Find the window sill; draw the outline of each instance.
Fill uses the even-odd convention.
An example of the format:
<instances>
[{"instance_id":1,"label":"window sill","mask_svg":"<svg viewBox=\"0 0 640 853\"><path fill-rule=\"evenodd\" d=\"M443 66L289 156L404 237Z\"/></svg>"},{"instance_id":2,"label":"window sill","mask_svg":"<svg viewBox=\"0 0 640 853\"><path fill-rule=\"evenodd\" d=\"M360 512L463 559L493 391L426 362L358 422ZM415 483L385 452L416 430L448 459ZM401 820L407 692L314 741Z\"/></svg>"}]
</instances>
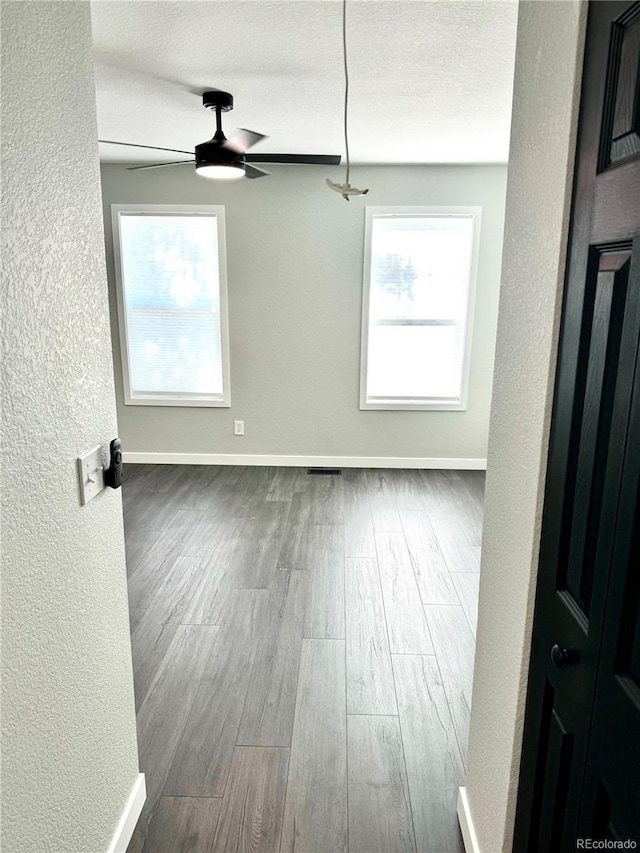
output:
<instances>
[{"instance_id":1,"label":"window sill","mask_svg":"<svg viewBox=\"0 0 640 853\"><path fill-rule=\"evenodd\" d=\"M173 407L219 407L230 408L231 405L230 400L225 400L189 398L164 398L125 398L125 405L130 406L150 406Z\"/></svg>"},{"instance_id":2,"label":"window sill","mask_svg":"<svg viewBox=\"0 0 640 853\"><path fill-rule=\"evenodd\" d=\"M386 410L395 411L467 411L467 406L465 402L442 402L432 401L418 402L396 401L375 401L373 402L361 401L360 406L360 410L365 411L369 410L374 411Z\"/></svg>"}]
</instances>

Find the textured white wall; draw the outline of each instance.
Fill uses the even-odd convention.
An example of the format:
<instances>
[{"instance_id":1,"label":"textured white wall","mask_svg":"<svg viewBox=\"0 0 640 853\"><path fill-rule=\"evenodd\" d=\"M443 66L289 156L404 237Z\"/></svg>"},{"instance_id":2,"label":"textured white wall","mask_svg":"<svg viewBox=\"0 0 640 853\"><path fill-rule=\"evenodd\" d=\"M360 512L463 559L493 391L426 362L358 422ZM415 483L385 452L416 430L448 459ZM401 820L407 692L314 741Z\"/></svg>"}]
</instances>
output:
<instances>
[{"instance_id":1,"label":"textured white wall","mask_svg":"<svg viewBox=\"0 0 640 853\"><path fill-rule=\"evenodd\" d=\"M107 490L84 508L79 503L76 455L117 435L104 259L89 7L85 2L6 2L2 8L4 261L3 480L3 706L2 849L10 853L98 853L107 849L138 772L120 493Z\"/></svg>"},{"instance_id":2,"label":"textured white wall","mask_svg":"<svg viewBox=\"0 0 640 853\"><path fill-rule=\"evenodd\" d=\"M102 165L109 277L113 291L110 203L161 203L224 204L226 219L231 352L231 409L131 406L123 404L117 320L112 310L119 424L126 451L369 456L486 458L502 241L506 167L365 167L353 169L353 185L371 187L368 197L345 202L325 186L325 177L343 175L342 169L313 167L270 167L270 178L226 184L205 181L186 166L142 172L127 172L122 165ZM468 410L464 412L359 411L360 332L365 205L479 205L483 207L480 258ZM246 436L233 437L232 420L245 420Z\"/></svg>"},{"instance_id":3,"label":"textured white wall","mask_svg":"<svg viewBox=\"0 0 640 853\"><path fill-rule=\"evenodd\" d=\"M481 853L511 852L516 800L544 484L565 259L586 10L586 2L530 2L520 2L517 45L513 119L507 195L506 220L486 492L478 627L467 780L467 795Z\"/></svg>"}]
</instances>

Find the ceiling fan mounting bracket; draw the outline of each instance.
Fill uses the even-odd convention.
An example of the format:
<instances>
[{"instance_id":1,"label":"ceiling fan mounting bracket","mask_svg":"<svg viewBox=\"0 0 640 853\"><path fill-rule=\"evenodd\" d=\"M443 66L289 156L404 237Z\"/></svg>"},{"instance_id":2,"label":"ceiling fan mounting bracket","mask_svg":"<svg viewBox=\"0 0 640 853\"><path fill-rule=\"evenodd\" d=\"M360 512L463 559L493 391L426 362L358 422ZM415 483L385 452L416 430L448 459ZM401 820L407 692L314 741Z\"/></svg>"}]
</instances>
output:
<instances>
[{"instance_id":1,"label":"ceiling fan mounting bracket","mask_svg":"<svg viewBox=\"0 0 640 853\"><path fill-rule=\"evenodd\" d=\"M219 110L223 112L229 111L233 109L233 97L230 93L218 90L211 90L203 93L202 98L204 107L210 109Z\"/></svg>"}]
</instances>

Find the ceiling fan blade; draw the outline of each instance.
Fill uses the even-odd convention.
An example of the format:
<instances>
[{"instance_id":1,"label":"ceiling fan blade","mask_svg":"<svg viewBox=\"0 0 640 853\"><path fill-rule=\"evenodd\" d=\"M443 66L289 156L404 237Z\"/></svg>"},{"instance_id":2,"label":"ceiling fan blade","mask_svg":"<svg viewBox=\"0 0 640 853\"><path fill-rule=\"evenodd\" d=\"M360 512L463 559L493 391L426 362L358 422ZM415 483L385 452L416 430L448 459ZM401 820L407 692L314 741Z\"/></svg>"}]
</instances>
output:
<instances>
[{"instance_id":1,"label":"ceiling fan blade","mask_svg":"<svg viewBox=\"0 0 640 853\"><path fill-rule=\"evenodd\" d=\"M106 140L99 139L100 144L101 143L117 145L147 149L172 152L177 153L182 153L194 155L194 151L186 151L178 149L165 148L153 146L144 145Z\"/></svg>"},{"instance_id":2,"label":"ceiling fan blade","mask_svg":"<svg viewBox=\"0 0 640 853\"><path fill-rule=\"evenodd\" d=\"M246 161L253 163L282 164L323 165L339 165L341 161L341 155L317 155L295 154L261 154L250 154L246 155Z\"/></svg>"},{"instance_id":3,"label":"ceiling fan blade","mask_svg":"<svg viewBox=\"0 0 640 853\"><path fill-rule=\"evenodd\" d=\"M222 147L241 154L245 153L248 149L266 137L262 134L249 130L240 128L235 130L232 134L226 141L222 143Z\"/></svg>"},{"instance_id":4,"label":"ceiling fan blade","mask_svg":"<svg viewBox=\"0 0 640 853\"><path fill-rule=\"evenodd\" d=\"M130 167L127 167L128 170L141 170L158 168L179 165L188 164L193 165L195 162L195 160L188 161L177 161L166 163L162 163Z\"/></svg>"},{"instance_id":5,"label":"ceiling fan blade","mask_svg":"<svg viewBox=\"0 0 640 853\"><path fill-rule=\"evenodd\" d=\"M250 179L260 178L261 177L267 176L271 174L263 170L255 167L249 164L246 164L245 169L245 176Z\"/></svg>"}]
</instances>

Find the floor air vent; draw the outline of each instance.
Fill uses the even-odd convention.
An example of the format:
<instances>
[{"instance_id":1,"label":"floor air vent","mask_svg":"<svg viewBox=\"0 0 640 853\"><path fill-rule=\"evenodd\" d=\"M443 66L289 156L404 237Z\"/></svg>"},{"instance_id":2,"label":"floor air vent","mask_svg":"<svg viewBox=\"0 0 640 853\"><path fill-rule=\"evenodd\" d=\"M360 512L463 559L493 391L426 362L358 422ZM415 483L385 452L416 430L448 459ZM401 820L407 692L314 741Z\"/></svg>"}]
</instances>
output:
<instances>
[{"instance_id":1,"label":"floor air vent","mask_svg":"<svg viewBox=\"0 0 640 853\"><path fill-rule=\"evenodd\" d=\"M307 470L307 475L342 475L342 469L336 468L326 468L321 467L317 468L311 468Z\"/></svg>"}]
</instances>

